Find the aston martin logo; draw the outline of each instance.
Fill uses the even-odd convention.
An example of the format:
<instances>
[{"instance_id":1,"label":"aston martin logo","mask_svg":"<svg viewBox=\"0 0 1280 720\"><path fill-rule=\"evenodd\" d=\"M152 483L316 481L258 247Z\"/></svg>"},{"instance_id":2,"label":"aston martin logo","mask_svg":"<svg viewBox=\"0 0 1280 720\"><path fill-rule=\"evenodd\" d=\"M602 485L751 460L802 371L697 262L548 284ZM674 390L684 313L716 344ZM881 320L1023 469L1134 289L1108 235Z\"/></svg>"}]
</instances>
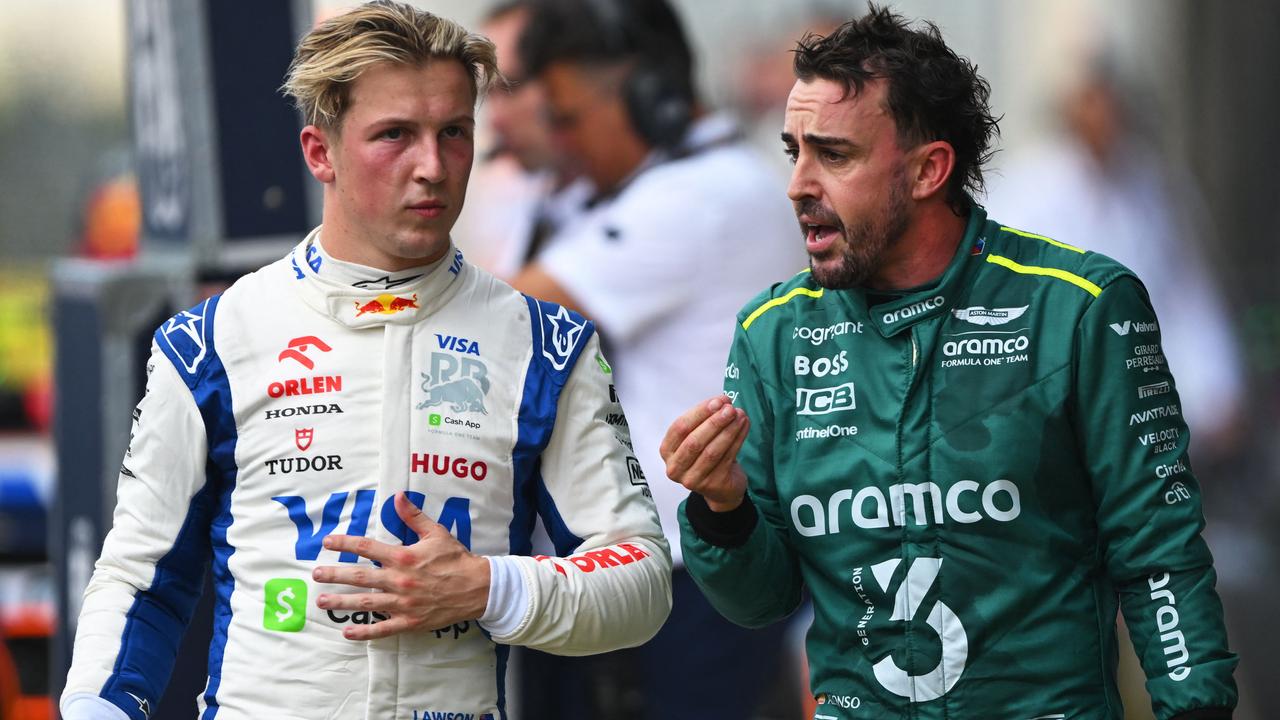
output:
<instances>
[{"instance_id":1,"label":"aston martin logo","mask_svg":"<svg viewBox=\"0 0 1280 720\"><path fill-rule=\"evenodd\" d=\"M952 314L957 318L976 325L1002 325L1020 317L1026 312L1029 306L1002 308L988 308L981 306L972 306L974 307L952 309Z\"/></svg>"}]
</instances>

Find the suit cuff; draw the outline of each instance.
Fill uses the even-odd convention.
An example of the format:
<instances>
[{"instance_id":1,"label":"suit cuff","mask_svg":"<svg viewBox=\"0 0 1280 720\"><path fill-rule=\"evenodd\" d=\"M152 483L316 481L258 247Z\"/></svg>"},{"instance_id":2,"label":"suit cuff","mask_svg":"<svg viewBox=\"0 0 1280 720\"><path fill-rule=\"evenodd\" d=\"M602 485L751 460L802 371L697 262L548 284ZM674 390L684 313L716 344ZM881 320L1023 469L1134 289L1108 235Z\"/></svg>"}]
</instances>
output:
<instances>
[{"instance_id":1,"label":"suit cuff","mask_svg":"<svg viewBox=\"0 0 1280 720\"><path fill-rule=\"evenodd\" d=\"M690 493L685 506L686 514L691 525L699 537L710 545L726 549L732 549L745 545L754 530L758 520L758 512L749 496L744 496L743 501L737 508L726 512L716 512L711 509L703 496L697 493Z\"/></svg>"},{"instance_id":2,"label":"suit cuff","mask_svg":"<svg viewBox=\"0 0 1280 720\"><path fill-rule=\"evenodd\" d=\"M60 713L64 720L130 720L129 716L125 711L101 697L87 693L76 693L64 698L61 703Z\"/></svg>"},{"instance_id":3,"label":"suit cuff","mask_svg":"<svg viewBox=\"0 0 1280 720\"><path fill-rule=\"evenodd\" d=\"M1172 716L1171 720L1231 720L1233 712L1231 708L1219 707L1203 708L1192 710Z\"/></svg>"},{"instance_id":4,"label":"suit cuff","mask_svg":"<svg viewBox=\"0 0 1280 720\"><path fill-rule=\"evenodd\" d=\"M489 596L484 614L477 621L491 636L508 637L518 629L528 613L531 600L518 560L511 556L488 556L491 574Z\"/></svg>"}]
</instances>

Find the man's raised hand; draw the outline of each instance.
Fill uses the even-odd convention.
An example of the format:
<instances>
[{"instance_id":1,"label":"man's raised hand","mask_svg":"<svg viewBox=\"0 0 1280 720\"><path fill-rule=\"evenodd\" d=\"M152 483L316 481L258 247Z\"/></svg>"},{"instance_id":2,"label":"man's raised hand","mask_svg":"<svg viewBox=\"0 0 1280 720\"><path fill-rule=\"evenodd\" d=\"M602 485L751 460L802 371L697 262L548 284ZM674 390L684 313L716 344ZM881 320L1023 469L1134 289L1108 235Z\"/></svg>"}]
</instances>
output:
<instances>
[{"instance_id":1,"label":"man's raised hand","mask_svg":"<svg viewBox=\"0 0 1280 720\"><path fill-rule=\"evenodd\" d=\"M712 511L723 512L739 507L746 492L747 479L735 459L749 431L749 421L744 411L735 408L727 397L721 395L699 403L678 418L669 428L660 446L660 453L665 462L668 477L704 497Z\"/></svg>"}]
</instances>

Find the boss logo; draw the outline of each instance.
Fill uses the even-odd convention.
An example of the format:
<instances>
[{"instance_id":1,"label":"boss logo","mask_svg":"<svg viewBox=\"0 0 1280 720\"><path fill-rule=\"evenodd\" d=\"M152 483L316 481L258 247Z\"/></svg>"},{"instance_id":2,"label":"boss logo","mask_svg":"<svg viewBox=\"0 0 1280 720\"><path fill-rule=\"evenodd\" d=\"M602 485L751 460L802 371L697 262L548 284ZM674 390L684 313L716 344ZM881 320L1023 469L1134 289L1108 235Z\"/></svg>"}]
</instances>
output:
<instances>
[{"instance_id":1,"label":"boss logo","mask_svg":"<svg viewBox=\"0 0 1280 720\"><path fill-rule=\"evenodd\" d=\"M841 374L849 368L849 362L847 358L847 351L842 351L834 356L814 359L804 356L795 356L794 361L794 371L796 376L806 376L823 377Z\"/></svg>"}]
</instances>

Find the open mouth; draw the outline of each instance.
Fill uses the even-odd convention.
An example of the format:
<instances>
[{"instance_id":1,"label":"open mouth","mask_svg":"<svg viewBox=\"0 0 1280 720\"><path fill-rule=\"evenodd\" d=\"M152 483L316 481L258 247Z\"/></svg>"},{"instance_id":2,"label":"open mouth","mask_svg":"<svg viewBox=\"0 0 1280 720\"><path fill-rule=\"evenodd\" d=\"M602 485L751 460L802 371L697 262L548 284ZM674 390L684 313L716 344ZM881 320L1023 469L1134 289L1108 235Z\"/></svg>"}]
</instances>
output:
<instances>
[{"instance_id":1,"label":"open mouth","mask_svg":"<svg viewBox=\"0 0 1280 720\"><path fill-rule=\"evenodd\" d=\"M803 223L806 235L806 249L811 254L821 254L827 252L841 235L840 231L836 226L814 223Z\"/></svg>"}]
</instances>

